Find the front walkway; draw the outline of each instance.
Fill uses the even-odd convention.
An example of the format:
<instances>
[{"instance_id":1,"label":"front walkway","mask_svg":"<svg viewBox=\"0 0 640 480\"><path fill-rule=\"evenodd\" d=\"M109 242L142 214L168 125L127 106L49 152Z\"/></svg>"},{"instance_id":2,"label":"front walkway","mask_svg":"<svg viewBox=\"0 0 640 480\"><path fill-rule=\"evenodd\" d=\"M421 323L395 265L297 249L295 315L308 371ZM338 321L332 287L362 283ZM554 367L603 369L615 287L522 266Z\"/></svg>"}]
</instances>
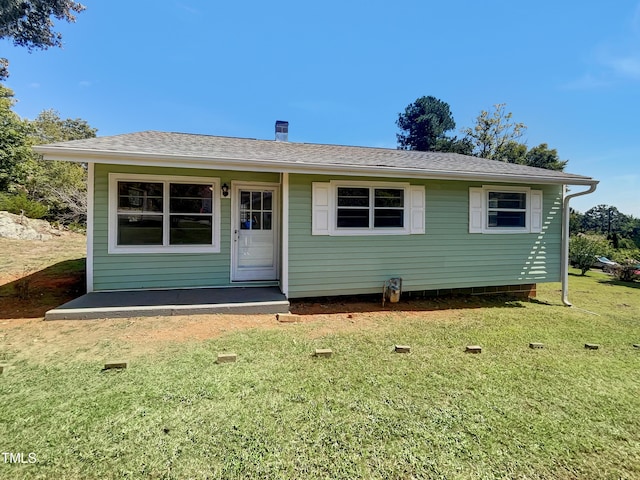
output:
<instances>
[{"instance_id":1,"label":"front walkway","mask_svg":"<svg viewBox=\"0 0 640 480\"><path fill-rule=\"evenodd\" d=\"M289 311L289 302L277 287L235 287L231 288L215 288L103 292L94 292L86 294L46 313L45 320L85 319L119 318L128 317L208 314L261 314L284 313Z\"/></svg>"}]
</instances>

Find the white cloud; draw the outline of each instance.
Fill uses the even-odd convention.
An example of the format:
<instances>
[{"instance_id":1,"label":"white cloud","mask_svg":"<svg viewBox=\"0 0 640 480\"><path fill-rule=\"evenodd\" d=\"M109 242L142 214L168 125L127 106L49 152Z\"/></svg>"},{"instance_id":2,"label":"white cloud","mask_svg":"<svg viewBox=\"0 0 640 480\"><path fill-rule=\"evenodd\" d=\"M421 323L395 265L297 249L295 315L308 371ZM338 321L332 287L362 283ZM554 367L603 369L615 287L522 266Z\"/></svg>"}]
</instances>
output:
<instances>
[{"instance_id":1,"label":"white cloud","mask_svg":"<svg viewBox=\"0 0 640 480\"><path fill-rule=\"evenodd\" d=\"M30 88L37 89L41 87L41 84L37 82L33 82L29 84L29 86Z\"/></svg>"},{"instance_id":2,"label":"white cloud","mask_svg":"<svg viewBox=\"0 0 640 480\"><path fill-rule=\"evenodd\" d=\"M612 72L616 75L620 77L632 79L640 79L640 54L623 57L610 57L604 60L604 64L611 68Z\"/></svg>"},{"instance_id":3,"label":"white cloud","mask_svg":"<svg viewBox=\"0 0 640 480\"><path fill-rule=\"evenodd\" d=\"M630 22L620 29L623 37L615 39L604 39L592 51L592 62L590 66L591 72L585 74L578 78L562 86L566 89L594 89L607 87L617 82L627 80L636 81L640 79L640 1L635 8Z\"/></svg>"},{"instance_id":4,"label":"white cloud","mask_svg":"<svg viewBox=\"0 0 640 480\"><path fill-rule=\"evenodd\" d=\"M606 79L602 76L596 77L590 73L586 73L581 77L575 80L569 82L561 86L562 89L571 90L587 90L605 87L611 85L611 81Z\"/></svg>"},{"instance_id":5,"label":"white cloud","mask_svg":"<svg viewBox=\"0 0 640 480\"><path fill-rule=\"evenodd\" d=\"M90 86L93 84L89 81L84 80L82 81L81 81L77 84L81 87L85 87L85 88Z\"/></svg>"},{"instance_id":6,"label":"white cloud","mask_svg":"<svg viewBox=\"0 0 640 480\"><path fill-rule=\"evenodd\" d=\"M176 5L181 9L187 12L195 15L199 15L200 13L200 11L188 5L181 3L177 3Z\"/></svg>"}]
</instances>

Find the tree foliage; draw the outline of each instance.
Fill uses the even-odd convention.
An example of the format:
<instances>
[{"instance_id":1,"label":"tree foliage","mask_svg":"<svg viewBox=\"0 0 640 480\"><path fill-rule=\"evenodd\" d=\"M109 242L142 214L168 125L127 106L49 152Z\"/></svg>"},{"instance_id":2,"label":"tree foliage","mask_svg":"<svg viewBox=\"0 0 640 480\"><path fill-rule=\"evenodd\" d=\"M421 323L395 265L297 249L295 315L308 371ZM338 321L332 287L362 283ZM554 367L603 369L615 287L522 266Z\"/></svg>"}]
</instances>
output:
<instances>
[{"instance_id":1,"label":"tree foliage","mask_svg":"<svg viewBox=\"0 0 640 480\"><path fill-rule=\"evenodd\" d=\"M474 155L483 158L501 160L505 160L507 151L514 148L518 141L524 134L527 128L525 124L512 121L512 112L506 112L506 103L495 104L492 111L482 110L476 119L476 123L473 127L463 129L463 133L469 138L474 147Z\"/></svg>"},{"instance_id":2,"label":"tree foliage","mask_svg":"<svg viewBox=\"0 0 640 480\"><path fill-rule=\"evenodd\" d=\"M560 159L556 149L551 149L544 143L530 149L523 143L519 141L527 130L526 124L512 121L513 114L506 111L506 104L495 104L492 111L482 111L476 119L476 124L472 127L461 130L466 135L465 139L472 145L472 154L479 157L540 168L562 171L568 162Z\"/></svg>"},{"instance_id":3,"label":"tree foliage","mask_svg":"<svg viewBox=\"0 0 640 480\"><path fill-rule=\"evenodd\" d=\"M32 166L30 162L31 154L29 143L29 136L31 129L29 122L20 118L12 109L15 103L14 92L0 84L0 191L15 192L19 185L24 184Z\"/></svg>"},{"instance_id":4,"label":"tree foliage","mask_svg":"<svg viewBox=\"0 0 640 480\"><path fill-rule=\"evenodd\" d=\"M620 213L616 207L603 204L600 204L586 211L582 220L582 227L584 231L601 233L602 234L611 234L612 231L622 233L621 228L623 223L627 223L624 215Z\"/></svg>"},{"instance_id":5,"label":"tree foliage","mask_svg":"<svg viewBox=\"0 0 640 480\"><path fill-rule=\"evenodd\" d=\"M5 205L18 205L37 202L46 207L46 218L66 223L82 223L86 217L86 166L77 163L45 161L31 149L32 145L95 137L97 130L81 119L64 119L54 110L44 110L32 121L21 118L11 110L15 102L12 91L0 85L0 191L3 195Z\"/></svg>"},{"instance_id":6,"label":"tree foliage","mask_svg":"<svg viewBox=\"0 0 640 480\"><path fill-rule=\"evenodd\" d=\"M622 251L629 250L633 250L640 247L640 219L630 215L626 215L618 210L615 206L600 204L589 209L584 214L576 211L571 211L570 224L570 231L572 235L580 233L593 234L597 234L606 238L614 249L618 249Z\"/></svg>"},{"instance_id":7,"label":"tree foliage","mask_svg":"<svg viewBox=\"0 0 640 480\"><path fill-rule=\"evenodd\" d=\"M60 33L55 31L52 17L57 19L66 21L70 23L75 22L75 13L81 13L85 8L83 4L70 0L2 0L0 14L0 39L11 39L16 46L25 47L30 51L37 49L47 49L51 47L58 47L62 45L62 37ZM8 76L8 62L6 58L0 58L0 81Z\"/></svg>"},{"instance_id":8,"label":"tree foliage","mask_svg":"<svg viewBox=\"0 0 640 480\"><path fill-rule=\"evenodd\" d=\"M74 162L44 161L39 156L35 154L36 167L25 185L31 197L49 206L50 212L49 216L64 223L83 223L86 218L86 166ZM56 110L44 110L31 123L32 127L31 144L42 144L96 137L97 129L93 128L84 120L78 118L74 119L62 119Z\"/></svg>"},{"instance_id":9,"label":"tree foliage","mask_svg":"<svg viewBox=\"0 0 640 480\"><path fill-rule=\"evenodd\" d=\"M543 143L535 147L531 148L524 156L524 160L523 164L530 166L552 170L562 171L568 162L567 160L560 160L556 149L549 149L547 143Z\"/></svg>"},{"instance_id":10,"label":"tree foliage","mask_svg":"<svg viewBox=\"0 0 640 480\"><path fill-rule=\"evenodd\" d=\"M399 114L396 123L401 132L397 134L398 148L406 150L431 151L436 149L439 141L441 147L453 148L453 139L448 139L444 133L454 129L456 125L448 104L432 96L423 96L407 106L404 112ZM447 140L452 141L447 144Z\"/></svg>"},{"instance_id":11,"label":"tree foliage","mask_svg":"<svg viewBox=\"0 0 640 480\"><path fill-rule=\"evenodd\" d=\"M600 255L607 255L611 247L609 246L604 238L600 236L579 234L571 237L569 244L569 260L572 265L581 270L581 275L584 275L590 269L594 262L596 257Z\"/></svg>"},{"instance_id":12,"label":"tree foliage","mask_svg":"<svg viewBox=\"0 0 640 480\"><path fill-rule=\"evenodd\" d=\"M490 110L481 110L473 127L462 129L463 137L450 136L446 134L455 128L455 123L448 104L432 96L423 96L407 106L404 112L399 114L396 123L402 132L397 133L398 149L450 152L547 169L562 171L568 162L560 159L557 150L549 148L548 144L544 143L530 149L520 141L527 129L524 123L514 121L512 112L506 112L506 103L497 104Z\"/></svg>"}]
</instances>

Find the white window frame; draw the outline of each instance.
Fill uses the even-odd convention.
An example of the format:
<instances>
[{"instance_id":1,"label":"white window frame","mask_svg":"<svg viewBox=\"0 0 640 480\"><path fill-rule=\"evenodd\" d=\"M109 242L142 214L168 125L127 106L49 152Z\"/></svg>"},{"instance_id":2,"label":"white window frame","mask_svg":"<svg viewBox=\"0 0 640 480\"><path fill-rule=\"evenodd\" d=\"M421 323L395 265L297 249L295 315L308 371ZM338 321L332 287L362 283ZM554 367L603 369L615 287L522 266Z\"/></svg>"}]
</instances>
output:
<instances>
[{"instance_id":1,"label":"white window frame","mask_svg":"<svg viewBox=\"0 0 640 480\"><path fill-rule=\"evenodd\" d=\"M469 188L469 233L496 234L508 234L539 233L542 229L542 191L523 186L506 186L484 185L481 187ZM489 211L494 211L497 209L489 208L489 196L490 192L513 193L526 193L525 220L525 227L493 227L489 226ZM512 211L522 211L518 209Z\"/></svg>"},{"instance_id":2,"label":"white window frame","mask_svg":"<svg viewBox=\"0 0 640 480\"><path fill-rule=\"evenodd\" d=\"M382 182L347 180L333 180L329 182L314 182L312 188L312 235L349 236L386 235L398 235L425 234L425 189L423 185L411 185L405 182ZM369 220L369 228L337 228L338 214L337 198L339 187L370 188ZM384 189L389 188L403 191L403 227L374 227L375 205L375 192L377 188Z\"/></svg>"},{"instance_id":3,"label":"white window frame","mask_svg":"<svg viewBox=\"0 0 640 480\"><path fill-rule=\"evenodd\" d=\"M220 179L211 177L172 176L162 175L137 174L109 173L108 237L108 254L171 253L220 253ZM163 183L163 245L117 245L118 211L118 185L119 181L130 182L148 182ZM211 245L169 245L169 236L170 213L169 204L169 183L195 184L208 185L212 187L212 225L213 231Z\"/></svg>"}]
</instances>

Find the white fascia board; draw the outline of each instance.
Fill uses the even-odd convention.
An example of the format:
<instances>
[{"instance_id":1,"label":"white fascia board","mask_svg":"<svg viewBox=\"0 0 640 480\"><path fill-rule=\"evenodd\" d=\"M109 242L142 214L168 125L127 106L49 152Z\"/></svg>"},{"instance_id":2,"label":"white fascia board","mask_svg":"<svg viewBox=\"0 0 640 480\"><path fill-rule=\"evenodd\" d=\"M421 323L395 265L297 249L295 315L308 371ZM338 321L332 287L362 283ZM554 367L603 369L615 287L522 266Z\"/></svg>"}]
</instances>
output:
<instances>
[{"instance_id":1,"label":"white fascia board","mask_svg":"<svg viewBox=\"0 0 640 480\"><path fill-rule=\"evenodd\" d=\"M489 173L428 171L424 169L371 166L363 166L336 164L318 164L298 162L294 163L268 159L247 159L165 155L134 152L90 151L39 146L33 148L47 160L70 161L81 163L99 163L125 165L207 169L306 174L372 176L440 180L486 181L510 183L565 185L591 185L598 182L588 177L568 178L560 178L552 176L539 176Z\"/></svg>"}]
</instances>

